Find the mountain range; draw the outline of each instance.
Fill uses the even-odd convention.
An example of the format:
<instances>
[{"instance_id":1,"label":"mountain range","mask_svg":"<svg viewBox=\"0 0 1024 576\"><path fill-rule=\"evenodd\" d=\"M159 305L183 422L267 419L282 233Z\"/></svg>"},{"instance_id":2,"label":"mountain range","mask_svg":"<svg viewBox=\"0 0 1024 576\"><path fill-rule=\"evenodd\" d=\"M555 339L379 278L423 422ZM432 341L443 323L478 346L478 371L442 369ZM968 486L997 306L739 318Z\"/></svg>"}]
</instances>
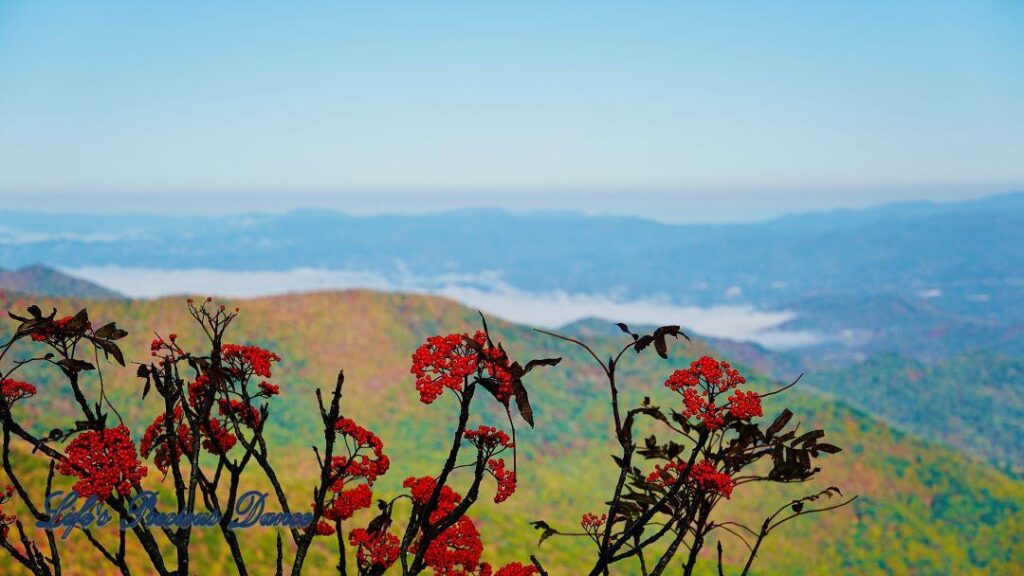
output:
<instances>
[{"instance_id":1,"label":"mountain range","mask_svg":"<svg viewBox=\"0 0 1024 576\"><path fill-rule=\"evenodd\" d=\"M277 292L267 278L294 276L288 290L324 290L337 287L309 270L343 273L344 282L389 293L348 291L279 296L244 301L243 338L282 352L288 361L284 373L299 394L330 380L337 361L351 369L362 395L387 414L352 406L353 413L379 426L399 449L425 462L442 448L425 440L437 432L419 405L405 397L410 350L427 334L473 325L474 312L446 300L400 293L409 290L458 296L467 290L523 298L523 307L540 302L554 311L564 299L586 301L599 318L581 319L559 329L609 346L630 306L602 310L603 302L666 302L664 322L686 325L692 312L708 313L714 324L716 306L746 314L777 314L771 330L813 336L785 348L726 335L700 338L692 348L680 350L679 362L698 353L713 352L741 364L768 387L804 374L792 404L805 410L813 423L835 428L849 449L837 457L836 483L852 480L859 499L853 520L822 519L834 539L799 525L769 554L764 573L1012 574L1021 551L1021 478L1024 475L1024 192L967 202L886 205L874 209L795 215L755 224L671 225L634 218L594 217L568 213L513 214L486 210L420 215L358 217L331 212L216 215L8 213L0 232L0 287L10 309L41 297L63 309L85 304L143 336L132 345L142 352L152 328L182 332L180 298L130 300L144 282L168 287L162 293L178 293L176 280L198 270L206 288L216 293L223 275L242 274L242 282L258 291ZM566 494L559 483L607 460L600 415L603 409L598 382L584 365L566 364L539 392L554 422L533 432L537 453L526 457L555 461L537 477L544 502L511 505L515 520L506 525L496 511L484 511L483 520L500 533L499 553L521 557L532 537L514 524L541 516L578 517L601 493L596 486ZM315 436L301 401L284 403L277 415L276 439L286 446L308 446ZM495 321L524 352L572 355L519 325ZM114 376L114 394L134 424L144 425L147 411L128 377ZM71 404L58 395L24 408L41 423L71 413ZM654 363L631 373L646 386L656 388L666 374ZM556 566L570 566L581 550L544 550ZM796 548L802 540L812 540L816 552ZM741 517L756 513L737 503ZM535 298L555 294L554 305Z\"/></svg>"},{"instance_id":2,"label":"mountain range","mask_svg":"<svg viewBox=\"0 0 1024 576\"><path fill-rule=\"evenodd\" d=\"M60 267L119 266L178 269L281 270L303 267L374 272L396 279L404 275L481 277L482 282L502 281L524 291L617 294L628 299L661 294L677 303L708 305L740 299L762 307L789 307L809 298L890 295L911 300L927 300L945 310L1002 322L1024 318L1018 303L1024 291L1024 251L1024 192L946 204L899 204L858 211L849 210L790 216L763 222L731 224L665 224L642 219L552 212L519 214L489 210L468 210L434 214L355 216L326 211L300 211L278 214L175 215L171 214L78 214L7 212L0 238L0 261L11 267L42 263Z\"/></svg>"},{"instance_id":3,"label":"mountain range","mask_svg":"<svg viewBox=\"0 0 1024 576\"><path fill-rule=\"evenodd\" d=\"M822 427L844 451L827 459L824 474L814 486L840 485L846 493L861 496L852 508L789 525L760 557L759 574L1013 574L1024 551L1024 484L981 461L902 432L846 403L844 395L828 397L814 393L809 381L766 407L768 418L788 405L804 426ZM345 413L381 434L395 468L376 488L382 494L394 494L405 476L431 473L443 453L446 434L455 417L446 403L421 404L408 371L410 353L427 335L472 329L479 323L475 311L436 297L345 290L227 302L243 310L232 331L232 340L266 346L284 357L274 374L283 394L271 402L271 438L275 463L286 472L286 487L293 496L307 492L315 461L308 447L316 442L314 388L329 385L339 367L346 369ZM563 364L528 379L538 427L520 430L520 493L499 507L483 497L477 517L487 538L487 556L501 561L520 560L535 552L555 574L571 574L587 550L584 542L548 541L541 548L527 522L542 519L571 528L583 513L600 508L611 470L607 391L598 372L576 348L522 326L492 319L492 331L516 358L564 356ZM17 296L4 303L15 311L34 301L67 314L85 305L96 322L115 320L130 332L123 347L129 360L146 359L153 331L164 334L175 331L184 347L195 347L201 338L187 317L182 297L135 301L119 300L42 299ZM628 359L622 366L622 401L630 405L649 395L656 402L675 402L662 383L669 373L698 355L720 353L698 338L692 345L673 341L668 362L653 355ZM73 400L46 369L34 367L23 376L40 385L41 394L18 405L19 417L41 432L73 416ZM160 408L154 396L144 401L135 371L104 365L106 391L137 435ZM810 486L776 486L737 493L728 505L730 515L752 523L774 506ZM215 535L204 537L195 558L213 572L227 567ZM587 338L602 353L619 345L624 335L601 334L596 327ZM743 365L754 389L768 391L781 384ZM272 529L247 534L247 540L272 550ZM726 539L727 563L737 562L742 544ZM328 554L321 550L312 560L326 569ZM264 554L250 559L257 567L273 558ZM96 394L98 382L89 380L85 392ZM87 551L66 557L88 559ZM41 483L46 470L35 469Z\"/></svg>"}]
</instances>

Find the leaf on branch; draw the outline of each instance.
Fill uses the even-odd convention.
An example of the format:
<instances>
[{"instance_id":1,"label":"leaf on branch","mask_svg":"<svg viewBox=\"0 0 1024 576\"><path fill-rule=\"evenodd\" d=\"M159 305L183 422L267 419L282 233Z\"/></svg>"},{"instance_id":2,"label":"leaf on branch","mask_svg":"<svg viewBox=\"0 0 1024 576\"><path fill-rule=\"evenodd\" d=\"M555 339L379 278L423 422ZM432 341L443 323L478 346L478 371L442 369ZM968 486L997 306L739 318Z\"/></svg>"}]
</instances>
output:
<instances>
[{"instance_id":1,"label":"leaf on branch","mask_svg":"<svg viewBox=\"0 0 1024 576\"><path fill-rule=\"evenodd\" d=\"M634 350L639 353L653 343L656 351L662 358L668 359L666 337L671 336L677 339L680 335L688 341L691 339L685 333L681 331L680 326L673 325L658 327L653 334L643 336L635 339Z\"/></svg>"},{"instance_id":2,"label":"leaf on branch","mask_svg":"<svg viewBox=\"0 0 1024 576\"><path fill-rule=\"evenodd\" d=\"M532 408L530 404L527 392L521 381L516 380L514 386L514 391L513 393L518 410L523 419L533 428L534 426L534 417Z\"/></svg>"},{"instance_id":3,"label":"leaf on branch","mask_svg":"<svg viewBox=\"0 0 1024 576\"><path fill-rule=\"evenodd\" d=\"M71 358L66 358L57 362L57 364L63 367L67 372L76 373L82 371L86 371L95 369L95 366L88 362Z\"/></svg>"},{"instance_id":4,"label":"leaf on branch","mask_svg":"<svg viewBox=\"0 0 1024 576\"><path fill-rule=\"evenodd\" d=\"M83 332L88 326L89 322L87 309L83 308L71 319L66 326L66 329L73 332Z\"/></svg>"},{"instance_id":5,"label":"leaf on branch","mask_svg":"<svg viewBox=\"0 0 1024 576\"><path fill-rule=\"evenodd\" d=\"M117 340L123 338L128 335L128 332L122 329L117 328L116 322L112 322L103 326L95 331L94 335L98 338L109 340Z\"/></svg>"},{"instance_id":6,"label":"leaf on branch","mask_svg":"<svg viewBox=\"0 0 1024 576\"><path fill-rule=\"evenodd\" d=\"M808 432L802 435L793 441L791 445L802 445L806 446L812 444L815 440L824 436L825 435L824 431L819 429Z\"/></svg>"},{"instance_id":7,"label":"leaf on branch","mask_svg":"<svg viewBox=\"0 0 1024 576\"><path fill-rule=\"evenodd\" d=\"M630 329L627 324L623 323L619 323L615 324L620 328L621 331L631 336L635 343L638 340L639 336L637 333L633 333Z\"/></svg>"},{"instance_id":8,"label":"leaf on branch","mask_svg":"<svg viewBox=\"0 0 1024 576\"><path fill-rule=\"evenodd\" d=\"M383 501L378 501L378 508L382 511L379 515L370 521L367 528L367 531L372 534L380 534L387 531L391 524L392 520L390 507Z\"/></svg>"},{"instance_id":9,"label":"leaf on branch","mask_svg":"<svg viewBox=\"0 0 1024 576\"><path fill-rule=\"evenodd\" d=\"M782 413L778 416L771 426L765 431L766 438L771 438L785 427L793 416L793 413L788 409L784 409Z\"/></svg>"},{"instance_id":10,"label":"leaf on branch","mask_svg":"<svg viewBox=\"0 0 1024 576\"><path fill-rule=\"evenodd\" d=\"M119 347L111 341L96 338L91 340L95 343L94 344L101 348L108 358L112 356L121 366L125 366L125 361L122 353Z\"/></svg>"},{"instance_id":11,"label":"leaf on branch","mask_svg":"<svg viewBox=\"0 0 1024 576\"><path fill-rule=\"evenodd\" d=\"M534 368L540 366L556 366L561 362L562 357L555 358L535 359L528 362L523 370L523 374L529 373Z\"/></svg>"},{"instance_id":12,"label":"leaf on branch","mask_svg":"<svg viewBox=\"0 0 1024 576\"><path fill-rule=\"evenodd\" d=\"M559 533L558 531L552 528L549 524L544 521L536 521L530 523L535 529L543 531L538 542L538 547L548 538Z\"/></svg>"},{"instance_id":13,"label":"leaf on branch","mask_svg":"<svg viewBox=\"0 0 1024 576\"><path fill-rule=\"evenodd\" d=\"M826 443L816 444L815 448L819 451L829 454L835 454L840 452L843 450L839 447L831 444Z\"/></svg>"}]
</instances>

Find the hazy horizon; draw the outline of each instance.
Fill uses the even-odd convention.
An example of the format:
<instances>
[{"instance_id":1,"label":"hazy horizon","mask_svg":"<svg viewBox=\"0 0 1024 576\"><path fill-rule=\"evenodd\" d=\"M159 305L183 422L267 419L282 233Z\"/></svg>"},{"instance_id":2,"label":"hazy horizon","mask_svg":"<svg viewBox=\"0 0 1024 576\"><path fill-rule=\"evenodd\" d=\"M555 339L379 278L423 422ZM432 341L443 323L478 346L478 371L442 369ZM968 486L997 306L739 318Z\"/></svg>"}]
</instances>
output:
<instances>
[{"instance_id":1,"label":"hazy horizon","mask_svg":"<svg viewBox=\"0 0 1024 576\"><path fill-rule=\"evenodd\" d=\"M772 197L759 196L750 190L671 191L631 190L613 192L608 190L547 192L535 191L507 191L501 194L485 195L463 191L313 192L201 193L197 192L135 193L0 193L4 211L59 214L99 214L166 213L170 202L178 215L277 214L307 210L326 210L356 216L397 215L421 215L469 210L498 210L521 214L554 213L576 213L588 216L638 217L665 223L740 223L764 221L786 216L877 208L890 204L917 203L947 204L1008 195L1024 191L1024 181L966 186L926 186L847 189L844 195L815 195L809 190L777 190Z\"/></svg>"}]
</instances>

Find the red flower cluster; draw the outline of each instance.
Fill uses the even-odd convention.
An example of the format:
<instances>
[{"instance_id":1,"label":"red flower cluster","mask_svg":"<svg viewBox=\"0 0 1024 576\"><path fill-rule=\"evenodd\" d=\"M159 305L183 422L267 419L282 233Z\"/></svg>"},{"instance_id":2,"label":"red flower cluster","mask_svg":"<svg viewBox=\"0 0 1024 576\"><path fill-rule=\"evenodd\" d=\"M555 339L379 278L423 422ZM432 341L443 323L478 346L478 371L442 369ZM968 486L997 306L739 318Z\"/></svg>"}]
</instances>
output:
<instances>
[{"instance_id":1,"label":"red flower cluster","mask_svg":"<svg viewBox=\"0 0 1024 576\"><path fill-rule=\"evenodd\" d=\"M351 439L350 445L353 452L351 461L345 457L335 460L345 467L345 476L354 477L363 477L370 485L380 476L386 473L390 465L389 458L383 453L383 443L376 435L347 418L340 418L334 428L343 435ZM365 454L359 455L358 451L366 449L372 451L373 457Z\"/></svg>"},{"instance_id":2,"label":"red flower cluster","mask_svg":"<svg viewBox=\"0 0 1024 576\"><path fill-rule=\"evenodd\" d=\"M731 494L733 487L733 482L729 475L718 471L711 462L705 460L695 464L688 474L686 462L671 462L663 466L655 465L655 471L648 476L647 481L653 484L664 486L674 485L680 477L685 477L689 483L702 490L713 493L722 495L728 498Z\"/></svg>"},{"instance_id":3,"label":"red flower cluster","mask_svg":"<svg viewBox=\"0 0 1024 576\"><path fill-rule=\"evenodd\" d=\"M498 485L497 492L494 499L494 503L500 503L506 500L513 495L517 487L515 471L505 468L505 463L503 459L491 459L488 463L488 468L497 480Z\"/></svg>"},{"instance_id":4,"label":"red flower cluster","mask_svg":"<svg viewBox=\"0 0 1024 576\"><path fill-rule=\"evenodd\" d=\"M175 406L173 427L177 437L172 441L168 442L165 413L158 415L146 430L140 445L140 451L145 458L154 453L154 463L161 472L166 473L172 462L176 462L186 450L191 454L192 448L192 435L190 427L184 420L181 406ZM211 418L206 425L200 427L203 448L211 454L226 454L236 444L237 439L219 420Z\"/></svg>"},{"instance_id":5,"label":"red flower cluster","mask_svg":"<svg viewBox=\"0 0 1024 576\"><path fill-rule=\"evenodd\" d=\"M424 505L428 503L436 485L436 480L431 477L409 477L404 481L402 485L410 490L411 497L414 503L420 505ZM439 520L445 514L456 506L461 500L461 496L447 486L443 486L439 498L438 507L431 519L431 521Z\"/></svg>"},{"instance_id":6,"label":"red flower cluster","mask_svg":"<svg viewBox=\"0 0 1024 576\"><path fill-rule=\"evenodd\" d=\"M666 387L682 394L685 408L683 414L686 418L696 417L710 430L722 427L725 423L726 407L716 405L717 398L724 393L746 382L744 377L726 361L717 361L707 355L691 363L689 368L675 371L665 382ZM734 417L742 420L761 415L760 397L754 392L747 393L737 390L734 396L729 398L728 413Z\"/></svg>"},{"instance_id":7,"label":"red flower cluster","mask_svg":"<svg viewBox=\"0 0 1024 576\"><path fill-rule=\"evenodd\" d=\"M251 370L252 374L265 378L271 378L271 362L281 362L281 358L277 354L256 346L247 346L232 344L224 344L222 348L222 355L225 361L236 363L241 371Z\"/></svg>"},{"instance_id":8,"label":"red flower cluster","mask_svg":"<svg viewBox=\"0 0 1024 576\"><path fill-rule=\"evenodd\" d=\"M237 438L218 420L211 418L206 425L199 428L202 435L202 447L212 454L226 454L236 444Z\"/></svg>"},{"instance_id":9,"label":"red flower cluster","mask_svg":"<svg viewBox=\"0 0 1024 576\"><path fill-rule=\"evenodd\" d=\"M332 500L325 504L324 518L334 521L350 519L357 510L368 508L372 502L372 492L368 484L361 483L354 488L347 490L342 490L338 491Z\"/></svg>"},{"instance_id":10,"label":"red flower cluster","mask_svg":"<svg viewBox=\"0 0 1024 576\"><path fill-rule=\"evenodd\" d=\"M11 379L4 379L0 381L0 395L10 405L19 400L34 396L37 392L36 387L29 383Z\"/></svg>"},{"instance_id":11,"label":"red flower cluster","mask_svg":"<svg viewBox=\"0 0 1024 576\"><path fill-rule=\"evenodd\" d=\"M334 457L331 464L331 473L335 477L329 489L334 493L331 500L325 502L324 519L336 521L349 519L358 510L368 508L372 503L372 494L371 487L378 477L386 473L390 465L389 458L383 453L383 443L376 435L347 418L340 418L335 425L335 429L348 439L345 443L350 448L350 455ZM333 534L334 530L330 525L317 526L317 534L325 535ZM360 478L366 481L346 490L347 485ZM373 455L359 453L368 449Z\"/></svg>"},{"instance_id":12,"label":"red flower cluster","mask_svg":"<svg viewBox=\"0 0 1024 576\"><path fill-rule=\"evenodd\" d=\"M497 383L496 398L501 402L507 404L514 392L514 377L511 371L508 355L500 345L496 346L492 345L483 331L477 331L473 338L481 350L481 361L489 376Z\"/></svg>"},{"instance_id":13,"label":"red flower cluster","mask_svg":"<svg viewBox=\"0 0 1024 576\"><path fill-rule=\"evenodd\" d=\"M440 534L428 547L424 555L424 561L427 566L433 569L438 576L461 576L471 574L479 568L483 547L479 532L473 522L466 516L462 516L456 523ZM430 477L415 478L410 476L402 485L409 488L414 504L423 505L428 503L436 485L435 479ZM438 501L437 507L430 517L430 522L438 522L452 511L463 498L447 486L443 486Z\"/></svg>"},{"instance_id":14,"label":"red flower cluster","mask_svg":"<svg viewBox=\"0 0 1024 576\"><path fill-rule=\"evenodd\" d=\"M83 497L96 496L101 500L105 500L115 489L122 497L129 494L133 483L137 482L147 474L147 468L141 465L129 431L124 425L111 429L84 431L74 438L66 448L66 458L59 462L59 470L61 474L81 478L72 487Z\"/></svg>"},{"instance_id":15,"label":"red flower cluster","mask_svg":"<svg viewBox=\"0 0 1024 576\"><path fill-rule=\"evenodd\" d=\"M430 404L439 397L445 388L461 392L466 378L477 371L479 363L478 353L468 344L468 335L455 333L446 336L432 336L413 353L411 371L416 377L416 387L423 403Z\"/></svg>"},{"instance_id":16,"label":"red flower cluster","mask_svg":"<svg viewBox=\"0 0 1024 576\"><path fill-rule=\"evenodd\" d=\"M189 404L197 409L201 406L208 405L211 401L216 391L209 378L206 374L201 374L188 386Z\"/></svg>"},{"instance_id":17,"label":"red flower cluster","mask_svg":"<svg viewBox=\"0 0 1024 576\"><path fill-rule=\"evenodd\" d=\"M178 437L174 442L168 442L166 427L166 414L159 414L147 428L140 443L140 451L144 457L149 457L153 452L155 465L161 472L166 473L172 462L176 462L180 459L184 446L188 446L191 442L191 436L187 427L181 422L182 410L179 405L174 412L175 421L171 428L175 429Z\"/></svg>"},{"instance_id":18,"label":"red flower cluster","mask_svg":"<svg viewBox=\"0 0 1024 576\"><path fill-rule=\"evenodd\" d=\"M482 451L489 454L504 448L510 448L514 446L509 435L503 431L497 429L493 427L481 425L475 430L468 430L464 433L464 437L472 444Z\"/></svg>"},{"instance_id":19,"label":"red flower cluster","mask_svg":"<svg viewBox=\"0 0 1024 576\"><path fill-rule=\"evenodd\" d=\"M493 574L493 576L532 576L539 574L539 570L533 565L525 565L517 562L513 562L503 567ZM491 569L489 565L484 564L480 572L480 576L491 576Z\"/></svg>"},{"instance_id":20,"label":"red flower cluster","mask_svg":"<svg viewBox=\"0 0 1024 576\"><path fill-rule=\"evenodd\" d=\"M428 567L432 568L437 576L464 576L473 572L479 567L483 550L483 546L479 531L469 517L463 515L454 524L439 535L428 547L424 555L424 562Z\"/></svg>"},{"instance_id":21,"label":"red flower cluster","mask_svg":"<svg viewBox=\"0 0 1024 576\"><path fill-rule=\"evenodd\" d=\"M445 388L461 392L466 378L476 373L484 373L496 383L495 397L503 403L508 403L514 392L515 379L508 355L500 345L494 346L483 331L477 331L472 337L464 333L455 333L444 336L432 336L414 352L410 372L416 376L416 385L423 403L430 404L439 397Z\"/></svg>"},{"instance_id":22,"label":"red flower cluster","mask_svg":"<svg viewBox=\"0 0 1024 576\"><path fill-rule=\"evenodd\" d=\"M581 526L586 532L594 531L596 532L607 520L607 514L603 514L599 517L591 513L585 513L582 517Z\"/></svg>"},{"instance_id":23,"label":"red flower cluster","mask_svg":"<svg viewBox=\"0 0 1024 576\"><path fill-rule=\"evenodd\" d=\"M369 571L373 567L386 570L398 559L400 552L400 539L391 533L383 532L375 534L363 529L354 529L349 535L349 543L356 547L356 559L361 573Z\"/></svg>"},{"instance_id":24,"label":"red flower cluster","mask_svg":"<svg viewBox=\"0 0 1024 576\"><path fill-rule=\"evenodd\" d=\"M716 391L726 391L746 382L745 378L726 361L719 361L707 356L705 356L691 363L690 369L679 370L672 374L666 382L666 386L676 391L681 388L695 386L702 381L709 387Z\"/></svg>"},{"instance_id":25,"label":"red flower cluster","mask_svg":"<svg viewBox=\"0 0 1024 576\"><path fill-rule=\"evenodd\" d=\"M232 415L241 423L252 429L258 428L261 421L261 416L259 410L251 404L243 400L221 398L217 400L219 415L229 417Z\"/></svg>"},{"instance_id":26,"label":"red flower cluster","mask_svg":"<svg viewBox=\"0 0 1024 576\"><path fill-rule=\"evenodd\" d=\"M748 420L754 417L759 417L763 416L760 396L754 392L745 392L737 390L733 396L729 397L729 413L735 418L741 420Z\"/></svg>"},{"instance_id":27,"label":"red flower cluster","mask_svg":"<svg viewBox=\"0 0 1024 576\"><path fill-rule=\"evenodd\" d=\"M173 333L169 335L169 342L159 337L152 340L150 344L151 357L162 357L161 366L168 362L172 362L185 356L185 351L176 343L177 335Z\"/></svg>"},{"instance_id":28,"label":"red flower cluster","mask_svg":"<svg viewBox=\"0 0 1024 576\"><path fill-rule=\"evenodd\" d=\"M335 534L335 529L326 522L320 520L313 528L314 534L318 536L327 536Z\"/></svg>"},{"instance_id":29,"label":"red flower cluster","mask_svg":"<svg viewBox=\"0 0 1024 576\"><path fill-rule=\"evenodd\" d=\"M3 493L0 493L0 541L6 540L10 529L10 525L14 523L17 519L16 515L4 513L2 506L11 501L13 494L15 490L13 486L7 485Z\"/></svg>"},{"instance_id":30,"label":"red flower cluster","mask_svg":"<svg viewBox=\"0 0 1024 576\"><path fill-rule=\"evenodd\" d=\"M280 393L280 389L278 385L272 384L262 380L259 384L261 394L269 398L271 396L277 395Z\"/></svg>"},{"instance_id":31,"label":"red flower cluster","mask_svg":"<svg viewBox=\"0 0 1024 576\"><path fill-rule=\"evenodd\" d=\"M32 340L39 342L45 341L52 336L61 336L64 331L73 318L71 315L54 320L52 324L53 325L41 327L31 334Z\"/></svg>"}]
</instances>

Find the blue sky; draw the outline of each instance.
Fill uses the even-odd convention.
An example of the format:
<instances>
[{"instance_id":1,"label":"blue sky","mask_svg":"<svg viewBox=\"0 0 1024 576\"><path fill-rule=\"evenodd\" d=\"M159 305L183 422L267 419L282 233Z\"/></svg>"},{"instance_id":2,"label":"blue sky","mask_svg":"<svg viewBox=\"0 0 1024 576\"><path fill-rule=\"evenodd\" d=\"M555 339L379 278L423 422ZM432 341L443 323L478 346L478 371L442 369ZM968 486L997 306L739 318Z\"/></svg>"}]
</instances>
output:
<instances>
[{"instance_id":1,"label":"blue sky","mask_svg":"<svg viewBox=\"0 0 1024 576\"><path fill-rule=\"evenodd\" d=\"M453 203L509 203L522 193L532 198L565 197L569 208L634 194L701 209L794 209L863 204L903 198L949 199L1018 188L1024 181L1024 8L1021 2L528 2L249 2L22 2L0 1L0 192L7 194L100 192L122 196L129 205L152 193L345 193L354 198L399 192L403 202L435 207L440 196Z\"/></svg>"}]
</instances>

